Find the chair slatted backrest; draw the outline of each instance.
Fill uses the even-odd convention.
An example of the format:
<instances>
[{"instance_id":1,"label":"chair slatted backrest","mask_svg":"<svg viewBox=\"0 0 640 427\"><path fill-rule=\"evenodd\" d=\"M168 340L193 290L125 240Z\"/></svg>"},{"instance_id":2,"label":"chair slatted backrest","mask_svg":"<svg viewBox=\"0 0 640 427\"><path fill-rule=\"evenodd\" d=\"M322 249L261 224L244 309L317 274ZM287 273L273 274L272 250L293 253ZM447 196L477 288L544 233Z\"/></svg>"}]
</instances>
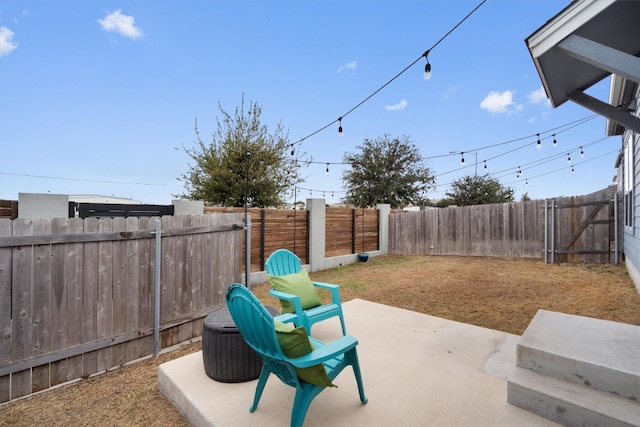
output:
<instances>
[{"instance_id":1,"label":"chair slatted backrest","mask_svg":"<svg viewBox=\"0 0 640 427\"><path fill-rule=\"evenodd\" d=\"M285 383L295 387L298 382L298 377L294 367L285 361L285 357L281 349L276 336L273 317L260 302L244 285L234 284L226 291L227 306L236 326L247 343L260 357L269 370L275 374Z\"/></svg>"},{"instance_id":2,"label":"chair slatted backrest","mask_svg":"<svg viewBox=\"0 0 640 427\"><path fill-rule=\"evenodd\" d=\"M299 272L301 269L301 262L299 257L290 251L285 249L278 249L270 255L265 264L265 268L268 274L276 276L282 276Z\"/></svg>"}]
</instances>

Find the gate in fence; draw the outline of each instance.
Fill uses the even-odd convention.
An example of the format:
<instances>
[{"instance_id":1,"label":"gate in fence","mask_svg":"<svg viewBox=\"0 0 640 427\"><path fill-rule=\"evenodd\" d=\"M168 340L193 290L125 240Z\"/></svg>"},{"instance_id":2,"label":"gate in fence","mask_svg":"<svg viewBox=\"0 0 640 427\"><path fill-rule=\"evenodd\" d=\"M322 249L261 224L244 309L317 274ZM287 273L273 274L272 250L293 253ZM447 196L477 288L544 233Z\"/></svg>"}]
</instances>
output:
<instances>
[{"instance_id":1,"label":"gate in fence","mask_svg":"<svg viewBox=\"0 0 640 427\"><path fill-rule=\"evenodd\" d=\"M545 202L545 235L544 248L545 262L552 262L620 263L621 234L619 216L621 212L620 206L621 202L616 191L607 189L588 196L556 199Z\"/></svg>"}]
</instances>

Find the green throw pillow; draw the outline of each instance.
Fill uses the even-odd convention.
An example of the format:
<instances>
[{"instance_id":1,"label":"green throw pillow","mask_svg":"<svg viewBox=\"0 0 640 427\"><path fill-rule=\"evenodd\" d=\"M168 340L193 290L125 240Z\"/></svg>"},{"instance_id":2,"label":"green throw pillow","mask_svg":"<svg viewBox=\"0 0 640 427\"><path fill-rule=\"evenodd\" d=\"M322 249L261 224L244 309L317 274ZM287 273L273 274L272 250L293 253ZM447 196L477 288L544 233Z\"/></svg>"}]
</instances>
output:
<instances>
[{"instance_id":1,"label":"green throw pillow","mask_svg":"<svg viewBox=\"0 0 640 427\"><path fill-rule=\"evenodd\" d=\"M279 343L284 354L288 357L294 359L309 353L314 349L312 344L309 340L306 331L303 327L294 328L292 325L274 321L275 330ZM325 387L336 387L331 381L326 372L323 363L306 368L296 368L299 379L318 386Z\"/></svg>"},{"instance_id":2,"label":"green throw pillow","mask_svg":"<svg viewBox=\"0 0 640 427\"><path fill-rule=\"evenodd\" d=\"M275 290L276 290L299 296L303 310L313 308L321 305L322 303L310 278L306 270L302 269L299 272L292 274L281 276L275 276L267 274L268 281ZM284 313L295 313L294 306L292 302L284 300L280 300Z\"/></svg>"}]
</instances>

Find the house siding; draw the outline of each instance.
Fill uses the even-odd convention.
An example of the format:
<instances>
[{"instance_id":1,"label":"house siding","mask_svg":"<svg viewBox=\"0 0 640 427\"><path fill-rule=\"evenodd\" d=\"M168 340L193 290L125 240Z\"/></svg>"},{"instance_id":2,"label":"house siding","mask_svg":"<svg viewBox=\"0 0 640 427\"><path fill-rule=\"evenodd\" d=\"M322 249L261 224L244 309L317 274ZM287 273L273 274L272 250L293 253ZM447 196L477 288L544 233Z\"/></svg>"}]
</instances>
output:
<instances>
[{"instance_id":1,"label":"house siding","mask_svg":"<svg viewBox=\"0 0 640 427\"><path fill-rule=\"evenodd\" d=\"M630 275L639 293L640 291L640 135L630 130L625 130L622 136L622 145L623 153L625 153L624 149L627 144L632 144L633 150L633 170L629 171L623 168L623 172L626 178L629 173L633 174L633 223L632 227L624 226L623 243L623 251L625 255L625 262ZM640 95L640 87L635 94L636 100ZM640 117L640 112L636 108L635 116ZM623 194L626 194L628 188L623 188ZM626 179L623 179L623 185L626 185ZM624 161L622 165L627 165Z\"/></svg>"}]
</instances>

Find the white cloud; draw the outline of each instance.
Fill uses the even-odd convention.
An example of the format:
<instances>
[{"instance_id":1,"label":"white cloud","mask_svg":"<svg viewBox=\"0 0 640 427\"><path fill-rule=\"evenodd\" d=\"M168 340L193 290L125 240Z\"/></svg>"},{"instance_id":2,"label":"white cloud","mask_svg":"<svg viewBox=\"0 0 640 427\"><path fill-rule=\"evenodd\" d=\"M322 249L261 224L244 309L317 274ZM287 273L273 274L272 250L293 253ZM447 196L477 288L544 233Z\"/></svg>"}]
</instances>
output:
<instances>
[{"instance_id":1,"label":"white cloud","mask_svg":"<svg viewBox=\"0 0 640 427\"><path fill-rule=\"evenodd\" d=\"M402 99L400 102L394 105L390 105L384 107L389 111L403 110L407 107L408 103L405 99Z\"/></svg>"},{"instance_id":2,"label":"white cloud","mask_svg":"<svg viewBox=\"0 0 640 427\"><path fill-rule=\"evenodd\" d=\"M352 71L356 69L357 67L357 61L352 61L350 62L349 62L340 66L337 71L338 73L342 73L344 71Z\"/></svg>"},{"instance_id":3,"label":"white cloud","mask_svg":"<svg viewBox=\"0 0 640 427\"><path fill-rule=\"evenodd\" d=\"M530 93L528 96L529 103L534 104L546 104L550 106L549 100L547 98L545 90L541 86L540 88Z\"/></svg>"},{"instance_id":4,"label":"white cloud","mask_svg":"<svg viewBox=\"0 0 640 427\"><path fill-rule=\"evenodd\" d=\"M444 96L443 94L443 99L447 99L452 95L458 92L461 89L457 86L453 86L451 87L450 87L446 90Z\"/></svg>"},{"instance_id":5,"label":"white cloud","mask_svg":"<svg viewBox=\"0 0 640 427\"><path fill-rule=\"evenodd\" d=\"M492 91L484 98L480 104L480 107L492 113L513 113L522 110L522 105L514 104L513 98L514 92L508 90L501 93L500 92Z\"/></svg>"},{"instance_id":6,"label":"white cloud","mask_svg":"<svg viewBox=\"0 0 640 427\"><path fill-rule=\"evenodd\" d=\"M17 43L14 43L13 40L14 33L8 28L3 26L4 27L0 27L0 56L7 55L13 50L17 48Z\"/></svg>"},{"instance_id":7,"label":"white cloud","mask_svg":"<svg viewBox=\"0 0 640 427\"><path fill-rule=\"evenodd\" d=\"M135 22L134 17L121 14L121 10L116 10L116 11L108 15L103 19L99 19L98 22L102 27L102 29L108 32L115 32L128 38L135 39L142 36L142 31L135 26Z\"/></svg>"}]
</instances>

